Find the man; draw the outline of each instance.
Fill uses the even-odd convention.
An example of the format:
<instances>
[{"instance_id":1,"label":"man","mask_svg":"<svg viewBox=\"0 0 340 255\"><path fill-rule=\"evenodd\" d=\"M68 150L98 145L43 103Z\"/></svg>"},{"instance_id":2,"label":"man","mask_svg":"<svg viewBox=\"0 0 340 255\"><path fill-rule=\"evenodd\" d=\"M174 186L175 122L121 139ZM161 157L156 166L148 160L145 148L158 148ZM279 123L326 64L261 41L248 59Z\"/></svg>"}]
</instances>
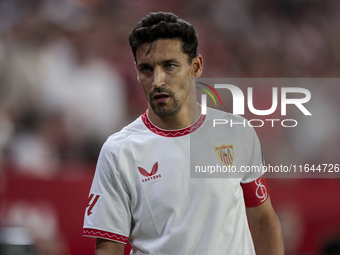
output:
<instances>
[{"instance_id":1,"label":"man","mask_svg":"<svg viewBox=\"0 0 340 255\"><path fill-rule=\"evenodd\" d=\"M192 25L169 13L152 13L142 19L132 31L129 40L134 56L138 79L149 103L147 111L135 121L108 139L101 150L85 216L84 235L97 238L96 255L117 254L124 254L124 244L129 241L132 245L132 254L182 254L186 255L235 254L255 254L283 255L283 247L280 223L273 210L266 189L265 180L256 174L243 174L237 178L190 178L190 163L206 162L212 165L221 162L218 156L223 152L224 144L234 154L228 166L255 165L262 165L262 156L258 139L253 129L247 127L212 129L212 118L243 118L208 108L207 115L201 114L200 105L196 102L195 79L201 76L203 65L203 57L197 53L197 41L196 32ZM190 140L194 135L198 138L201 149L190 155ZM260 187L264 196L256 196ZM222 145L218 154L214 146Z\"/></svg>"}]
</instances>

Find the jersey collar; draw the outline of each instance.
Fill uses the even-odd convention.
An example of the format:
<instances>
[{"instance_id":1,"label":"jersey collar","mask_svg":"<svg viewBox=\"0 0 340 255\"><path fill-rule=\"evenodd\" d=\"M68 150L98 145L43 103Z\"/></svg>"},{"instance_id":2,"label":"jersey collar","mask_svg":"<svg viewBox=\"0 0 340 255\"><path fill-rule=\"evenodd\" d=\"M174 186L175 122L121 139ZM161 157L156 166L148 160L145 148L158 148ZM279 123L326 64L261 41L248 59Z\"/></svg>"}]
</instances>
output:
<instances>
[{"instance_id":1,"label":"jersey collar","mask_svg":"<svg viewBox=\"0 0 340 255\"><path fill-rule=\"evenodd\" d=\"M158 127L153 124L149 119L146 111L141 117L142 120L145 125L149 130L158 135L166 137L178 137L183 136L195 131L195 130L199 128L204 121L206 116L201 114L199 118L190 126L182 129L174 130L165 130Z\"/></svg>"}]
</instances>

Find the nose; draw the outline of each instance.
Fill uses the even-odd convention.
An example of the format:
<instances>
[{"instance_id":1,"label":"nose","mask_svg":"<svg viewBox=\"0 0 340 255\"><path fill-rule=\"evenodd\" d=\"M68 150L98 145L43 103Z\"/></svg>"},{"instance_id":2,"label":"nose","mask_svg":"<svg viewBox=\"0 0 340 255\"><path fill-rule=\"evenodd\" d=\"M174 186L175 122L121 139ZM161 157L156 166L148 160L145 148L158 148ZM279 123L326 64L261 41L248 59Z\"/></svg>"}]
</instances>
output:
<instances>
[{"instance_id":1,"label":"nose","mask_svg":"<svg viewBox=\"0 0 340 255\"><path fill-rule=\"evenodd\" d=\"M163 70L159 67L158 67L154 69L153 78L152 86L156 88L157 88L164 85L165 81L165 74Z\"/></svg>"}]
</instances>

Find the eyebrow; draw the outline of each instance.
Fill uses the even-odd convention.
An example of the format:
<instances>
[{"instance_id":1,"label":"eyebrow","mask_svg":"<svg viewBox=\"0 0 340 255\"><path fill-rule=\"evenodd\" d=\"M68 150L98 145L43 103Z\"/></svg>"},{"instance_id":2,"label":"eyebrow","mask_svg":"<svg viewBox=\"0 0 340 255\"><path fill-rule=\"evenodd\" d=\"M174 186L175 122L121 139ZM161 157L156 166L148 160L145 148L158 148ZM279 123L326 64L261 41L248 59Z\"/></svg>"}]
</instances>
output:
<instances>
[{"instance_id":1,"label":"eyebrow","mask_svg":"<svg viewBox=\"0 0 340 255\"><path fill-rule=\"evenodd\" d=\"M176 64L181 63L176 59L166 59L168 60L164 60L159 63L162 65L170 63L178 63ZM146 63L141 63L137 64L137 66L138 68L148 66L150 66L150 64Z\"/></svg>"}]
</instances>

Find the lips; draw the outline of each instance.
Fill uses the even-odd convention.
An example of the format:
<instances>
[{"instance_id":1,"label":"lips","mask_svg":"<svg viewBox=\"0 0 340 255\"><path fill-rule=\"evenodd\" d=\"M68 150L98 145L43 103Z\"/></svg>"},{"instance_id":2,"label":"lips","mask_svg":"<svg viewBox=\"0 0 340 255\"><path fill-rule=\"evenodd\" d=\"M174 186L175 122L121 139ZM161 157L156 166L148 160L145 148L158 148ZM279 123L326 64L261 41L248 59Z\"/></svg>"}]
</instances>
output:
<instances>
[{"instance_id":1,"label":"lips","mask_svg":"<svg viewBox=\"0 0 340 255\"><path fill-rule=\"evenodd\" d=\"M158 103L163 103L167 101L167 100L170 96L168 94L164 93L158 93L154 94L152 98Z\"/></svg>"}]
</instances>

